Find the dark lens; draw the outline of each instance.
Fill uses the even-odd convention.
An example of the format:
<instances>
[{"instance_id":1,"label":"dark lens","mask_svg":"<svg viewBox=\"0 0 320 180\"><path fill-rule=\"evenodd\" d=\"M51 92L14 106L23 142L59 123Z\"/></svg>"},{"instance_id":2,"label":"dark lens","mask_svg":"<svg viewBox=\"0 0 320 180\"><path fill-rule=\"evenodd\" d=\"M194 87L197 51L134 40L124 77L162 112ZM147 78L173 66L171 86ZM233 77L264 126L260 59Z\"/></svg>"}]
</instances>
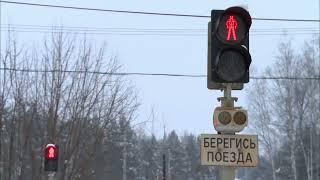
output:
<instances>
[{"instance_id":1,"label":"dark lens","mask_svg":"<svg viewBox=\"0 0 320 180\"><path fill-rule=\"evenodd\" d=\"M231 81L235 81L241 78L245 75L246 71L246 67L245 58L240 52L231 50L226 50L225 52L224 50L220 56L219 62L217 68L217 72L218 74L223 80L233 82Z\"/></svg>"}]
</instances>

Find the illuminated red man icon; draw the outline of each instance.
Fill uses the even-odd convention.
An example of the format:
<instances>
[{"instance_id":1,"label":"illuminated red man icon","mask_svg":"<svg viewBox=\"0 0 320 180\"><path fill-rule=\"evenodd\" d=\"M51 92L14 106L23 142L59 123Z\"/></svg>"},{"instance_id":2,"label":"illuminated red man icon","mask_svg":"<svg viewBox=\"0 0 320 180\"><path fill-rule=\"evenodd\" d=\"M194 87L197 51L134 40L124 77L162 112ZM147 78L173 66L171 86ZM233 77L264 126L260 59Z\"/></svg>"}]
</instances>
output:
<instances>
[{"instance_id":1,"label":"illuminated red man icon","mask_svg":"<svg viewBox=\"0 0 320 180\"><path fill-rule=\"evenodd\" d=\"M45 148L44 159L44 170L47 171L53 171L57 172L58 168L58 152L59 150L57 145L53 144L47 144Z\"/></svg>"},{"instance_id":2,"label":"illuminated red man icon","mask_svg":"<svg viewBox=\"0 0 320 180\"><path fill-rule=\"evenodd\" d=\"M48 158L55 158L55 149L52 147L50 147L48 153L49 151Z\"/></svg>"},{"instance_id":3,"label":"illuminated red man icon","mask_svg":"<svg viewBox=\"0 0 320 180\"><path fill-rule=\"evenodd\" d=\"M236 32L238 25L237 20L233 17L235 16L230 15L227 21L226 22L226 27L228 31L227 38L228 41L232 40L231 39L231 35L233 39L234 40L236 41L237 39Z\"/></svg>"}]
</instances>

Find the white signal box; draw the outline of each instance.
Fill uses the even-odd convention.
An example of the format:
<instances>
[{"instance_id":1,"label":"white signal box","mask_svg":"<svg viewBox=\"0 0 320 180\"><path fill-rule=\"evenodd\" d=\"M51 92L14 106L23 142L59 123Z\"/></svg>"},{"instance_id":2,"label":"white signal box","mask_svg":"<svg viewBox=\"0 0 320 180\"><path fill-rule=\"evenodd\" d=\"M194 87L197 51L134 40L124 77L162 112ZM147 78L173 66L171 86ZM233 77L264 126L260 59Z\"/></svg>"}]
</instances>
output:
<instances>
[{"instance_id":1,"label":"white signal box","mask_svg":"<svg viewBox=\"0 0 320 180\"><path fill-rule=\"evenodd\" d=\"M248 116L247 111L243 109L240 107L218 107L214 110L213 123L214 127L216 131L220 132L233 133L242 131L247 125L248 123Z\"/></svg>"}]
</instances>

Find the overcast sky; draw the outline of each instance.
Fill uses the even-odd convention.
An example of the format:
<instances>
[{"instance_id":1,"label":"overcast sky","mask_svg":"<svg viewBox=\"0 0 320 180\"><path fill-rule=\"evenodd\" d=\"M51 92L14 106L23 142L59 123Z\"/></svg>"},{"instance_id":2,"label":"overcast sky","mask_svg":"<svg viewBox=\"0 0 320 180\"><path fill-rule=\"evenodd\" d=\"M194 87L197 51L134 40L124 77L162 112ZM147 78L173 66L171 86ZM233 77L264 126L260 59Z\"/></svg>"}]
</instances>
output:
<instances>
[{"instance_id":1,"label":"overcast sky","mask_svg":"<svg viewBox=\"0 0 320 180\"><path fill-rule=\"evenodd\" d=\"M106 40L108 50L112 55L116 55L123 66L122 72L168 73L183 74L206 74L207 56L207 24L210 18L199 18L129 14L89 11L28 6L1 3L1 45L3 50L5 39L4 24L35 25L48 26L57 25L94 28L127 28L150 29L188 29L180 33L189 34L189 35L180 36L171 31L164 35L159 35L158 31L149 36L140 30L140 35L132 35L115 33L111 34L88 34L90 39L99 43ZM223 94L218 91L209 91L206 87L206 78L165 77L145 76L132 76L127 77L136 88L141 105L137 114L137 118L133 124L147 120L153 107L156 114L153 131L159 136L163 133L163 122L165 122L167 131L174 130L181 134L186 131L199 134L215 132L212 123L212 116L213 110L218 104L216 98ZM246 5L252 17L257 18L319 19L319 0L270 0L266 1L254 0L249 1L189 0L163 0L159 1L143 0L92 0L88 1L72 0L65 1L59 0L29 0L25 2L108 9L185 14L210 15L211 9L224 9L231 6L240 5ZM250 37L250 51L252 58L252 65L257 71L255 75L260 74L267 66L271 65L277 52L278 43L289 38L293 41L295 48L299 48L305 40L309 40L313 37L310 33L319 32L319 23L262 21L253 20ZM17 38L23 45L32 45L42 40L46 34L37 33L15 32ZM244 90L234 94L241 98L237 105L247 107L246 94ZM143 127L148 129L147 133L152 132L152 124L149 123ZM302 31L296 28L306 28L313 31ZM286 32L289 36L282 36Z\"/></svg>"}]
</instances>

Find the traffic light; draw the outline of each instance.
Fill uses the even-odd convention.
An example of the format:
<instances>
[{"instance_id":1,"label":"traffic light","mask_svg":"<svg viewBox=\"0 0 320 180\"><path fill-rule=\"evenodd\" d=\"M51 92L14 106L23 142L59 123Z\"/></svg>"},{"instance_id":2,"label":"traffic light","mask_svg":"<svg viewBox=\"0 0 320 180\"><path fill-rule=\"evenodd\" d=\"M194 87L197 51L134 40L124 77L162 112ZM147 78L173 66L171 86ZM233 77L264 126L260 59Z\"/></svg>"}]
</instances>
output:
<instances>
[{"instance_id":1,"label":"traffic light","mask_svg":"<svg viewBox=\"0 0 320 180\"><path fill-rule=\"evenodd\" d=\"M44 167L45 171L57 171L58 169L58 160L59 150L57 145L53 144L47 144L45 148L44 155Z\"/></svg>"},{"instance_id":2,"label":"traffic light","mask_svg":"<svg viewBox=\"0 0 320 180\"><path fill-rule=\"evenodd\" d=\"M208 35L208 68L207 85L209 89L218 89L220 83L232 83L232 89L243 89L243 83L249 82L249 68L251 61L251 57L249 51L249 30L252 22L250 14L244 9L240 7L231 7L225 10L212 10L211 15L211 22L209 22Z\"/></svg>"},{"instance_id":3,"label":"traffic light","mask_svg":"<svg viewBox=\"0 0 320 180\"><path fill-rule=\"evenodd\" d=\"M235 108L231 107L217 107L214 111L214 115L213 119L214 128L219 132L224 132L233 133L242 131L247 125L248 122L248 118L247 111L239 107Z\"/></svg>"}]
</instances>

